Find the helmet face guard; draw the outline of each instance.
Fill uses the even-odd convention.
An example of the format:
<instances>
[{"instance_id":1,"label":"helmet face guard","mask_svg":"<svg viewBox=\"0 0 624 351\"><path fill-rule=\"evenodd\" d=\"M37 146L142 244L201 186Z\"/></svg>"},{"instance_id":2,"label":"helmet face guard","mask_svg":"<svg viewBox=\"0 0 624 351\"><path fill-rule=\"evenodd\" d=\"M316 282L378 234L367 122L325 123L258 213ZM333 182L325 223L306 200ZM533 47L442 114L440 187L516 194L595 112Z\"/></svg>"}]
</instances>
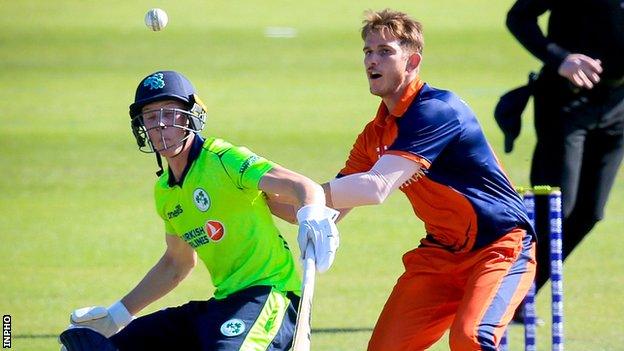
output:
<instances>
[{"instance_id":1,"label":"helmet face guard","mask_svg":"<svg viewBox=\"0 0 624 351\"><path fill-rule=\"evenodd\" d=\"M199 133L204 128L206 120L206 111L199 105L195 103L193 107L190 111L176 108L163 108L144 111L133 117L132 116L131 125L132 131L140 151L147 153L159 152L180 145L195 133ZM162 130L166 128L178 128L185 131L184 136L178 140L167 143L162 134ZM157 148L150 136L150 132L153 138L160 138L162 147Z\"/></svg>"}]
</instances>

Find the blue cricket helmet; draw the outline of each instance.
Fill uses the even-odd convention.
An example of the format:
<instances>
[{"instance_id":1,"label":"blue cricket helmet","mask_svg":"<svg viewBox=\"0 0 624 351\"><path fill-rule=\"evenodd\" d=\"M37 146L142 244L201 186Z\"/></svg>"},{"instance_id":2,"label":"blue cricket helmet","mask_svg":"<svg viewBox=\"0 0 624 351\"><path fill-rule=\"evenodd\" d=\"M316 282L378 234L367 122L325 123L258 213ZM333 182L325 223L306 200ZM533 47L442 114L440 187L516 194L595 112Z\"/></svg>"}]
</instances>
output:
<instances>
[{"instance_id":1,"label":"blue cricket helmet","mask_svg":"<svg viewBox=\"0 0 624 351\"><path fill-rule=\"evenodd\" d=\"M129 107L132 131L140 151L149 153L156 152L159 167L161 164L159 152L167 148L180 144L204 128L206 119L206 107L196 94L195 88L185 76L175 71L157 71L142 79L136 90L134 102ZM175 124L167 127L180 128L187 132L185 136L172 145L166 145L160 149L156 149L148 135L148 130L145 126L143 119L143 107L148 104L164 100L176 100L185 104L187 109L173 109L163 108L158 111L160 118L165 114L174 111L183 114L186 118L184 124ZM150 129L158 129L161 127L157 126Z\"/></svg>"},{"instance_id":2,"label":"blue cricket helmet","mask_svg":"<svg viewBox=\"0 0 624 351\"><path fill-rule=\"evenodd\" d=\"M140 150L146 152L155 152L154 148L147 137L147 131L143 125L142 116L142 108L149 103L166 100L177 100L183 102L187 107L186 113L189 120L188 130L196 133L201 131L204 127L207 113L205 105L196 94L195 89L191 83L186 77L179 73L174 71L157 71L143 78L136 89L135 98L134 102L130 105L129 110L132 130ZM149 146L150 150L143 149Z\"/></svg>"},{"instance_id":3,"label":"blue cricket helmet","mask_svg":"<svg viewBox=\"0 0 624 351\"><path fill-rule=\"evenodd\" d=\"M189 110L193 104L197 102L195 89L191 83L186 77L179 73L174 71L159 71L151 74L144 78L139 84L136 90L134 102L130 106L130 117L134 117L141 113L141 109L146 105L153 102L170 99L178 100L185 103L189 104Z\"/></svg>"}]
</instances>

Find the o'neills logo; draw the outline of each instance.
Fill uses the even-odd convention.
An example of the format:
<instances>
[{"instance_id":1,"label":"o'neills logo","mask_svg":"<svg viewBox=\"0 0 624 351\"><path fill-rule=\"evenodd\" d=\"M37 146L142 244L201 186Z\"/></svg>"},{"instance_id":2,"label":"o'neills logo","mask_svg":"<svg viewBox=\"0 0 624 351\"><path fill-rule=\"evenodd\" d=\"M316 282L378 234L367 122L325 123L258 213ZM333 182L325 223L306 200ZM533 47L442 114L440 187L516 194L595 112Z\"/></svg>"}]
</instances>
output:
<instances>
[{"instance_id":1,"label":"o'neills logo","mask_svg":"<svg viewBox=\"0 0 624 351\"><path fill-rule=\"evenodd\" d=\"M183 213L183 210L180 204L177 204L174 209L173 211L167 212L167 216L169 220L170 219L180 216L179 215Z\"/></svg>"},{"instance_id":2,"label":"o'neills logo","mask_svg":"<svg viewBox=\"0 0 624 351\"><path fill-rule=\"evenodd\" d=\"M211 241L216 242L220 241L223 237L225 233L225 229L222 223L218 221L214 221L210 220L205 223L205 224L204 228L207 235L211 240Z\"/></svg>"}]
</instances>

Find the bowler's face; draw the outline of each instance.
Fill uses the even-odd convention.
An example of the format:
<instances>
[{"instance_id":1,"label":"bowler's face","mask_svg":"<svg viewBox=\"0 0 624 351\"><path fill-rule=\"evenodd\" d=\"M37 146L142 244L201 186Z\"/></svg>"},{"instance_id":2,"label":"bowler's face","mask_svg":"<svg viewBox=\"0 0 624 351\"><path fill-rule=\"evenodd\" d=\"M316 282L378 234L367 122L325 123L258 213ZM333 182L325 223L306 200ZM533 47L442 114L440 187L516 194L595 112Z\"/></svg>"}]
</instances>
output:
<instances>
[{"instance_id":1,"label":"bowler's face","mask_svg":"<svg viewBox=\"0 0 624 351\"><path fill-rule=\"evenodd\" d=\"M388 98L401 93L407 78L407 70L406 70L409 54L400 44L399 40L385 30L369 33L366 38L363 50L364 54L364 61L371 94L384 98Z\"/></svg>"}]
</instances>

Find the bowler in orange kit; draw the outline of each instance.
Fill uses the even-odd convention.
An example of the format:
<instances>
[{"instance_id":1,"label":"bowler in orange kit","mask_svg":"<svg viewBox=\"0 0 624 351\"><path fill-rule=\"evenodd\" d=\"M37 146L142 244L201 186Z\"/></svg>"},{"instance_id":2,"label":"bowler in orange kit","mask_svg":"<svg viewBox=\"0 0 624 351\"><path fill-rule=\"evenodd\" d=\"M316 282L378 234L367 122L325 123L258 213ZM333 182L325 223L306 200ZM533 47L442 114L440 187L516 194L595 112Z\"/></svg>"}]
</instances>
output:
<instances>
[{"instance_id":1,"label":"bowler in orange kit","mask_svg":"<svg viewBox=\"0 0 624 351\"><path fill-rule=\"evenodd\" d=\"M482 131L474 114L464 101L451 92L434 88L419 79L418 73L422 57L423 40L421 24L400 12L385 10L367 13L362 32L364 43L364 63L371 93L382 98L377 114L357 138L344 167L335 179L324 185L328 199L328 205L341 210L342 215L357 206L380 204L396 189L400 189L408 198L416 215L425 223L426 234L419 246L403 255L405 271L398 280L376 324L368 347L370 351L423 350L429 348L450 328L450 350L497 350L501 337L515 310L529 289L535 274L535 236L521 199L502 170Z\"/></svg>"}]
</instances>

